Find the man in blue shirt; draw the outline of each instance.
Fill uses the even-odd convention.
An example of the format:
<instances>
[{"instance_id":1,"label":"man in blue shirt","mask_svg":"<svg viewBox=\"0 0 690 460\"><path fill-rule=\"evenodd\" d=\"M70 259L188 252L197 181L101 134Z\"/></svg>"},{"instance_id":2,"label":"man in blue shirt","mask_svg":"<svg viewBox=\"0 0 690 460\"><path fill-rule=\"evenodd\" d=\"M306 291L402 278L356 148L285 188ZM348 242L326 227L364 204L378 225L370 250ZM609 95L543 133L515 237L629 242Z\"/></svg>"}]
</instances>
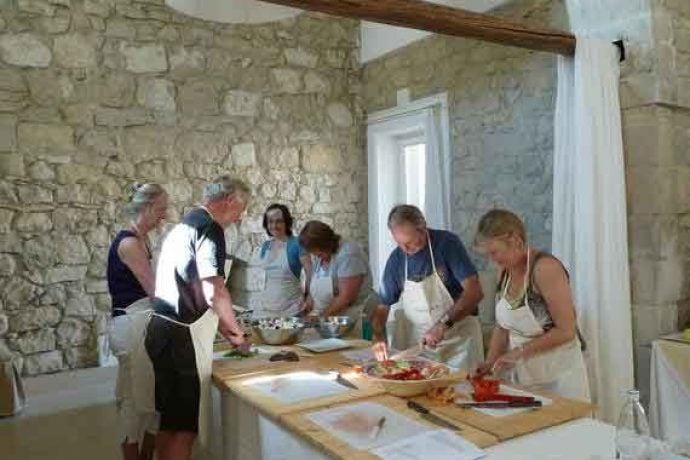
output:
<instances>
[{"instance_id":1,"label":"man in blue shirt","mask_svg":"<svg viewBox=\"0 0 690 460\"><path fill-rule=\"evenodd\" d=\"M481 329L476 316L477 306L483 295L476 270L459 238L451 232L428 228L422 212L413 205L400 205L393 208L389 215L388 226L398 246L391 254L386 264L380 291L381 304L377 307L372 318L374 337L374 351L378 359L388 359L385 329L386 323L393 347L403 350L420 343L433 350L434 358L458 368L468 369L482 357ZM390 317L389 313L393 304L398 304Z\"/></svg>"}]
</instances>

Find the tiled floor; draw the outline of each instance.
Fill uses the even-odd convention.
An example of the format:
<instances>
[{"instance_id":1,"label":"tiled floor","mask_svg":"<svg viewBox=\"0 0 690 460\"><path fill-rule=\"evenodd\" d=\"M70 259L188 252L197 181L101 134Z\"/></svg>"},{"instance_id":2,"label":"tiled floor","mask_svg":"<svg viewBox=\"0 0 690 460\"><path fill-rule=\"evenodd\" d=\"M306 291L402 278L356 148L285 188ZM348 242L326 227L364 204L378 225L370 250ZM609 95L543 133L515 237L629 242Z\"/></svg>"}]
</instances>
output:
<instances>
[{"instance_id":1,"label":"tiled floor","mask_svg":"<svg viewBox=\"0 0 690 460\"><path fill-rule=\"evenodd\" d=\"M0 419L0 460L120 460L115 429L116 421L113 392L116 372L116 368L98 368L26 379L27 404L25 409L19 416Z\"/></svg>"}]
</instances>

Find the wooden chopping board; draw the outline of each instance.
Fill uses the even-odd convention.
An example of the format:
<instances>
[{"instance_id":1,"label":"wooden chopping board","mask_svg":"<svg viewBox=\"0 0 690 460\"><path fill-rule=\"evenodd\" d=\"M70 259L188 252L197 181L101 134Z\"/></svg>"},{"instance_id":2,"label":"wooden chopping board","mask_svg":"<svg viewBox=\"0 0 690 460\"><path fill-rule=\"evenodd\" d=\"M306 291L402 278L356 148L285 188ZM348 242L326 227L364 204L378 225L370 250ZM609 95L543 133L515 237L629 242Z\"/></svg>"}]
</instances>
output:
<instances>
[{"instance_id":1,"label":"wooden chopping board","mask_svg":"<svg viewBox=\"0 0 690 460\"><path fill-rule=\"evenodd\" d=\"M312 421L307 416L311 411L304 411L288 414L281 417L281 424L298 436L307 440L321 451L333 458L352 460L371 460L379 458L365 450L357 450L339 438L335 436ZM405 415L416 421L434 428L439 428L422 418L418 413L407 408L407 400L393 396L386 395L366 399L367 401L379 403ZM478 446L484 448L497 444L498 438L466 424L454 422L463 429L460 433L464 438Z\"/></svg>"},{"instance_id":2,"label":"wooden chopping board","mask_svg":"<svg viewBox=\"0 0 690 460\"><path fill-rule=\"evenodd\" d=\"M319 371L328 370L319 367L317 363L311 363L306 362L289 369L282 369L271 372L258 373L248 376L230 379L223 382L223 387L234 393L243 400L254 406L263 414L277 421L282 416L288 414L346 402L353 401L380 395L384 393L383 388L368 381L360 376L348 374L347 379L357 386L358 390L350 389L338 394L300 401L293 403L284 403L251 386L249 382L258 377L282 376L301 371Z\"/></svg>"},{"instance_id":3,"label":"wooden chopping board","mask_svg":"<svg viewBox=\"0 0 690 460\"><path fill-rule=\"evenodd\" d=\"M343 371L349 368L347 360L341 355L341 350L323 353L314 353L296 345L288 346L272 346L260 345L261 349L269 349L271 353L261 353L250 358L240 359L219 359L214 361L213 368L213 375L214 383L221 388L225 386L225 381L236 378L248 376L253 374L279 371L287 369L310 368L325 370L330 369L337 369ZM269 361L271 354L276 353L282 350L288 350L297 353L300 359L299 363L282 361L273 362ZM370 346L370 342L359 339L347 341L350 346L347 350L362 348ZM230 347L226 342L215 346L213 351L229 351Z\"/></svg>"},{"instance_id":4,"label":"wooden chopping board","mask_svg":"<svg viewBox=\"0 0 690 460\"><path fill-rule=\"evenodd\" d=\"M511 415L499 417L488 415L473 409L465 409L452 405L444 405L430 399L426 396L421 396L413 399L431 409L436 413L447 417L453 420L467 424L492 435L502 441L520 436L572 420L591 416L595 408L592 404L584 402L563 398L553 393L547 392L535 392L516 385L510 385L511 387L551 399L552 403L539 408Z\"/></svg>"}]
</instances>

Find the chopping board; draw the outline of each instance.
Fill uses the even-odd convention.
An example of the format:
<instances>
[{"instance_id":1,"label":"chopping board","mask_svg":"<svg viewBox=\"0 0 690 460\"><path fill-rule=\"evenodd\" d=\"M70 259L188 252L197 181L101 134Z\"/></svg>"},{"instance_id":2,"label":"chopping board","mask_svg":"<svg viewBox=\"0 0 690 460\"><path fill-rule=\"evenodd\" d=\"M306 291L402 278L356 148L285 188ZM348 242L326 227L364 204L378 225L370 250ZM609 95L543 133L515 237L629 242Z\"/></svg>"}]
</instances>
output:
<instances>
[{"instance_id":1,"label":"chopping board","mask_svg":"<svg viewBox=\"0 0 690 460\"><path fill-rule=\"evenodd\" d=\"M348 368L348 362L342 355L340 351L336 351L324 353L313 353L295 345L289 346L274 346L260 345L259 349L271 351L267 353L261 353L253 357L241 359L216 359L213 364L213 378L216 385L221 388L225 387L225 382L231 379L248 376L253 374L273 372L289 369L336 369L344 371ZM274 362L268 361L271 355L282 350L294 351L300 358L299 362L278 361ZM370 346L370 342L359 339L347 340L351 350ZM218 352L231 349L228 343L214 345L214 351Z\"/></svg>"},{"instance_id":2,"label":"chopping board","mask_svg":"<svg viewBox=\"0 0 690 460\"><path fill-rule=\"evenodd\" d=\"M431 409L436 413L447 417L451 419L474 427L479 430L490 434L502 441L520 436L576 419L591 416L595 408L593 404L561 397L551 392L536 392L517 385L509 385L511 387L550 399L551 403L542 407L512 415L497 417L485 414L476 410L461 408L453 404L446 405L430 399L426 396L421 396L413 399Z\"/></svg>"},{"instance_id":3,"label":"chopping board","mask_svg":"<svg viewBox=\"0 0 690 460\"><path fill-rule=\"evenodd\" d=\"M365 450L355 449L346 442L335 436L308 418L309 410L284 415L281 419L282 425L301 438L305 439L324 453L335 459L360 460L369 460L378 459L378 457ZM365 400L386 406L418 422L436 429L437 426L428 422L413 410L407 409L407 400L391 396L385 395L369 398ZM498 439L494 436L462 423L455 423L463 429L459 434L469 441L482 448L488 447L498 443ZM331 404L335 406L340 404Z\"/></svg>"},{"instance_id":4,"label":"chopping board","mask_svg":"<svg viewBox=\"0 0 690 460\"><path fill-rule=\"evenodd\" d=\"M229 379L222 382L224 388L232 392L246 402L254 406L263 414L277 421L286 414L314 409L330 405L363 399L384 394L383 388L355 374L349 374L345 376L350 382L356 385L358 389L343 388L347 391L311 399L305 399L292 403L285 403L261 390L254 383L257 379L276 378L289 378L290 374L300 373L306 371L321 372L329 369L319 367L317 363L306 363L289 369L282 369L269 372L257 373L247 376Z\"/></svg>"}]
</instances>

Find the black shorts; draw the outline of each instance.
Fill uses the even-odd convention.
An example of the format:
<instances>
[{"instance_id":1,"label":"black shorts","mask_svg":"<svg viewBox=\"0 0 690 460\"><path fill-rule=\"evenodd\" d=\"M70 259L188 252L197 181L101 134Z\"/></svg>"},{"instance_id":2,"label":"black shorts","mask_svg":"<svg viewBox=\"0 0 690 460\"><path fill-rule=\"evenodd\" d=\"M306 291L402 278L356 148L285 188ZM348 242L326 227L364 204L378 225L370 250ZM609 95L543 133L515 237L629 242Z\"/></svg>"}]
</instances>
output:
<instances>
[{"instance_id":1,"label":"black shorts","mask_svg":"<svg viewBox=\"0 0 690 460\"><path fill-rule=\"evenodd\" d=\"M160 415L160 431L182 431L198 433L198 426L200 391L200 383L197 369L193 343L191 337L189 328L176 324L154 315L148 325L145 344L147 352L153 364L155 379L155 406Z\"/></svg>"}]
</instances>

